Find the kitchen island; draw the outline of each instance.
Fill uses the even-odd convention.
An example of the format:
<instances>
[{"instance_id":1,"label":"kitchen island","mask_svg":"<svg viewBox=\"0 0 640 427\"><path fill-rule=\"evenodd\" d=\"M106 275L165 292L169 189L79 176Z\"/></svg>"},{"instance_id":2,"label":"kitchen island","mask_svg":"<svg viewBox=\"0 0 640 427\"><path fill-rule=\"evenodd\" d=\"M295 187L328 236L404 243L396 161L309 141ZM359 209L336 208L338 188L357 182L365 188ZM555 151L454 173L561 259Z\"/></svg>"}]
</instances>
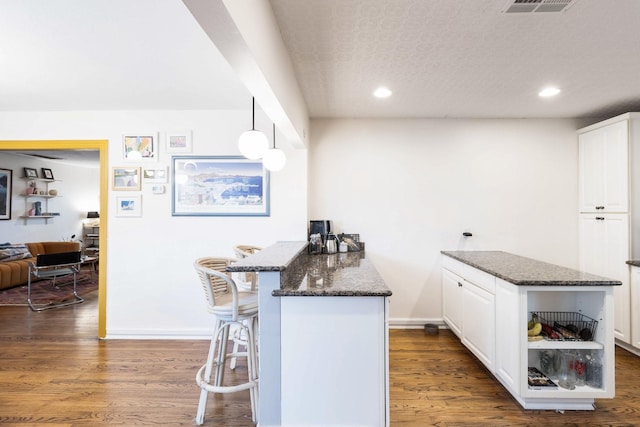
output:
<instances>
[{"instance_id":1,"label":"kitchen island","mask_svg":"<svg viewBox=\"0 0 640 427\"><path fill-rule=\"evenodd\" d=\"M230 272L259 272L259 369L260 389L258 415L260 426L324 425L358 426L367 425L384 426L389 424L388 371L388 305L391 292L363 252L311 255L307 254L307 242L280 242L228 267Z\"/></svg>"},{"instance_id":2,"label":"kitchen island","mask_svg":"<svg viewBox=\"0 0 640 427\"><path fill-rule=\"evenodd\" d=\"M449 327L525 409L580 410L593 410L596 398L613 398L615 393L613 317L613 286L621 285L621 282L500 251L442 251L443 318ZM556 380L548 386L530 385L529 368L548 370L542 361L549 355L555 357L562 352L587 354L598 361L597 378L588 385L581 384L572 389L559 387ZM552 324L552 319L569 316L573 322L591 328L592 340L549 340L528 341L527 324L533 312ZM556 372L545 372L553 380Z\"/></svg>"}]
</instances>

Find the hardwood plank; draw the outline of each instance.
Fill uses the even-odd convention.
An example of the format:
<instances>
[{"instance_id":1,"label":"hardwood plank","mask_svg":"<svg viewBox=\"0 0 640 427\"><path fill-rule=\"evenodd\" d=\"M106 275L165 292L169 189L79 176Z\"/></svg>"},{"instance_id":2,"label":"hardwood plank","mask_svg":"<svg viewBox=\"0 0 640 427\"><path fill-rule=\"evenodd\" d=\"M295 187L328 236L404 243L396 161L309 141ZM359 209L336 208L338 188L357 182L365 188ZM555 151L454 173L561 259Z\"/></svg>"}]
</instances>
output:
<instances>
[{"instance_id":1,"label":"hardwood plank","mask_svg":"<svg viewBox=\"0 0 640 427\"><path fill-rule=\"evenodd\" d=\"M193 425L199 394L194 375L204 361L208 347L208 341L184 340L121 340L101 341L97 339L96 298L88 298L86 303L66 308L35 313L24 307L0 307L0 425L14 425L74 427L116 424L129 426L148 425ZM635 374L640 371L640 359L624 350L616 349L616 397L611 400L599 400L597 411L568 411L563 414L552 411L528 411L521 408L450 331L441 331L439 335L427 335L421 330L390 330L391 426L524 426L529 425L632 426L640 419L640 378ZM252 426L248 391L235 394L210 396L204 425ZM227 372L227 379L246 377L246 365L241 362L235 372Z\"/></svg>"}]
</instances>

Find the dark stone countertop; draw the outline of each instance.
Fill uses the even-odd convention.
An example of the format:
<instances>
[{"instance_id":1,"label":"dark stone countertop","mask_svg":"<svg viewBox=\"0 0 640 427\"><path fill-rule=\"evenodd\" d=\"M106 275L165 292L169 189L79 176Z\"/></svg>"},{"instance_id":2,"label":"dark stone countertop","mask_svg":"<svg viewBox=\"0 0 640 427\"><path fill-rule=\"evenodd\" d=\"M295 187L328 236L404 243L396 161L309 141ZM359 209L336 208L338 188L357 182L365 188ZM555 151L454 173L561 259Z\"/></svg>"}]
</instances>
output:
<instances>
[{"instance_id":1,"label":"dark stone countertop","mask_svg":"<svg viewBox=\"0 0 640 427\"><path fill-rule=\"evenodd\" d=\"M610 279L536 260L500 251L440 251L445 255L516 285L529 286L611 286L622 285L620 281Z\"/></svg>"},{"instance_id":2,"label":"dark stone countertop","mask_svg":"<svg viewBox=\"0 0 640 427\"><path fill-rule=\"evenodd\" d=\"M229 266L226 270L234 272L265 271L281 273L281 287L271 292L275 296L390 296L392 293L363 251L332 254L311 255L307 253L307 242L279 242Z\"/></svg>"}]
</instances>

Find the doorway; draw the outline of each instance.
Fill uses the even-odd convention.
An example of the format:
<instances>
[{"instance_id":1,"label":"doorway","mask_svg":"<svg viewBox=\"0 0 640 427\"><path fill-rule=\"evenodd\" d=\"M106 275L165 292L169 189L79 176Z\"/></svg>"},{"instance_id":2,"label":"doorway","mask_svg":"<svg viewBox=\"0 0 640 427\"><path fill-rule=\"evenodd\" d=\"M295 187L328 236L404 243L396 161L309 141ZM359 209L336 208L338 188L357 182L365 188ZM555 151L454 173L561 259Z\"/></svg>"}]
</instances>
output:
<instances>
[{"instance_id":1,"label":"doorway","mask_svg":"<svg viewBox=\"0 0 640 427\"><path fill-rule=\"evenodd\" d=\"M106 338L106 288L107 284L106 277L107 255L107 231L108 205L107 201L108 185L108 170L107 166L108 150L108 140L44 140L32 141L26 140L24 141L0 141L0 150L5 151L34 150L95 150L99 151L100 163L100 170L99 174L100 178L100 213L99 224L101 232L99 238L100 256L98 280L99 281L98 308L98 338Z\"/></svg>"}]
</instances>

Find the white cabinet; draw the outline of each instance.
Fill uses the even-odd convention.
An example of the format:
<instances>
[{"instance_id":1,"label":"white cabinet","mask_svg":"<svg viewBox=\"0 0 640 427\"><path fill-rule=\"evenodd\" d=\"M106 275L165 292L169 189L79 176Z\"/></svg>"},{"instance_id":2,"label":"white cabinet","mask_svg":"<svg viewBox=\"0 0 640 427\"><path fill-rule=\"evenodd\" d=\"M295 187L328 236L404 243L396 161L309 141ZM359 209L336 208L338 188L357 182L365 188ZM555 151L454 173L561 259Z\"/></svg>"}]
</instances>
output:
<instances>
[{"instance_id":1,"label":"white cabinet","mask_svg":"<svg viewBox=\"0 0 640 427\"><path fill-rule=\"evenodd\" d=\"M614 291L615 301L615 325L614 329L615 337L624 342L629 343L631 331L630 315L631 311L630 302L630 288L628 267L626 261L630 258L629 223L629 214L580 214L579 218L580 240L579 254L580 264L580 270L621 281L623 286L616 286Z\"/></svg>"},{"instance_id":2,"label":"white cabinet","mask_svg":"<svg viewBox=\"0 0 640 427\"><path fill-rule=\"evenodd\" d=\"M443 295L445 300L458 290L459 308L462 312L461 329L461 340L490 370L521 406L526 409L549 410L593 410L595 398L612 398L615 394L615 377L613 321L614 315L613 290L615 286L595 285L550 285L542 286L516 285L445 256L443 260ZM601 373L598 386L579 385L572 390L556 387L551 388L529 387L528 368L533 367L542 370L540 359L543 352L558 354L563 351L580 352L595 356L601 363ZM560 312L584 316L596 321L593 341L528 341L527 324L532 312L548 315ZM444 320L452 327L450 308L444 305Z\"/></svg>"},{"instance_id":3,"label":"white cabinet","mask_svg":"<svg viewBox=\"0 0 640 427\"><path fill-rule=\"evenodd\" d=\"M442 274L443 304L443 319L454 333L460 338L462 338L462 291L461 293L463 279L457 275L446 269L443 269Z\"/></svg>"},{"instance_id":4,"label":"white cabinet","mask_svg":"<svg viewBox=\"0 0 640 427\"><path fill-rule=\"evenodd\" d=\"M580 179L579 194L580 212L627 212L629 208L628 191L628 158L628 121L625 120L592 130L579 135L579 173Z\"/></svg>"},{"instance_id":5,"label":"white cabinet","mask_svg":"<svg viewBox=\"0 0 640 427\"><path fill-rule=\"evenodd\" d=\"M631 340L630 344L636 348L640 348L640 267L635 266L631 268L631 322L633 326L631 333Z\"/></svg>"},{"instance_id":6,"label":"white cabinet","mask_svg":"<svg viewBox=\"0 0 640 427\"><path fill-rule=\"evenodd\" d=\"M640 189L640 113L628 113L578 130L579 166L579 190L580 218L579 249L580 269L591 273L613 278L621 281L623 285L615 288L615 336L620 345L631 343L633 331L640 328L640 323L632 321L631 301L634 297L630 284L629 269L625 261L640 257L640 239L633 239L634 230L640 223L640 198L636 195ZM596 215L585 215L591 213Z\"/></svg>"},{"instance_id":7,"label":"white cabinet","mask_svg":"<svg viewBox=\"0 0 640 427\"><path fill-rule=\"evenodd\" d=\"M495 342L495 302L493 294L470 282L465 281L462 287L463 295L462 342L484 363L487 368L493 372L494 368Z\"/></svg>"},{"instance_id":8,"label":"white cabinet","mask_svg":"<svg viewBox=\"0 0 640 427\"><path fill-rule=\"evenodd\" d=\"M443 287L443 318L447 324L461 340L466 347L493 372L495 357L495 302L494 297L495 277L467 266L455 260L445 257L443 261L442 283Z\"/></svg>"}]
</instances>

